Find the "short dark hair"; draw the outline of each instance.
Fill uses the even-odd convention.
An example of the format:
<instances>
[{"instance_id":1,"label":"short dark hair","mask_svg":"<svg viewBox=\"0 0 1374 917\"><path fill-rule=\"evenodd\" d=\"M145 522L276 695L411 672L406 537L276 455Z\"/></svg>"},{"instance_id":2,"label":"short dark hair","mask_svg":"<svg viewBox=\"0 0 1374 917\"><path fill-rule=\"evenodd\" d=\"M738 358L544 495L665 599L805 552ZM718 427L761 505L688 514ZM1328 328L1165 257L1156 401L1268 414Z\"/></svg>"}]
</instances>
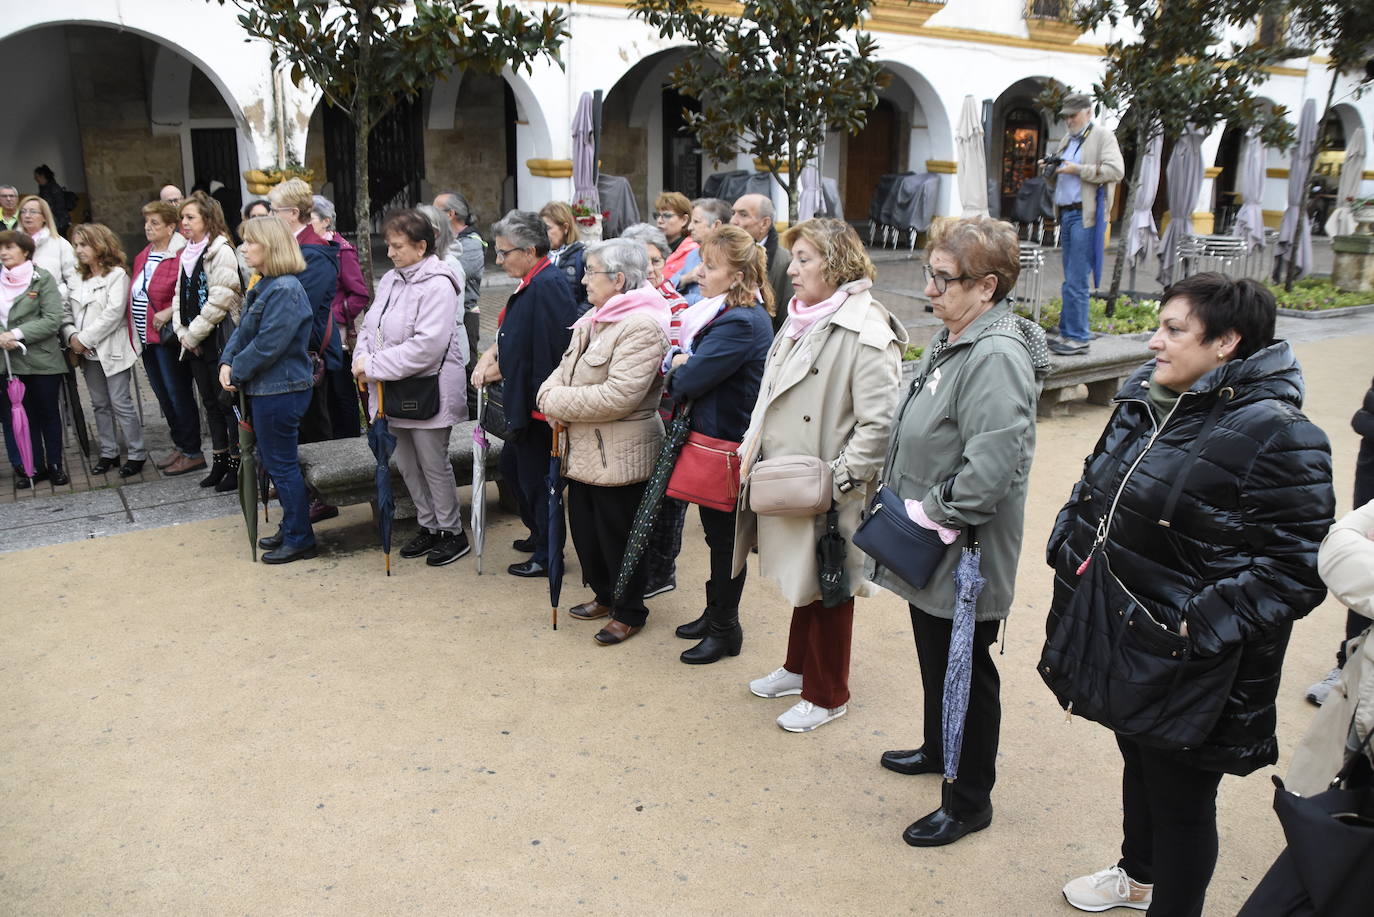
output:
<instances>
[{"instance_id":1,"label":"short dark hair","mask_svg":"<svg viewBox=\"0 0 1374 917\"><path fill-rule=\"evenodd\" d=\"M437 250L434 227L425 215L414 208L392 212L385 221L382 232L383 238L392 233L402 234L414 244L425 243L425 255L435 255Z\"/></svg>"},{"instance_id":2,"label":"short dark hair","mask_svg":"<svg viewBox=\"0 0 1374 917\"><path fill-rule=\"evenodd\" d=\"M32 259L36 249L34 241L27 233L14 230L0 231L0 246L14 245L25 251L27 258Z\"/></svg>"},{"instance_id":3,"label":"short dark hair","mask_svg":"<svg viewBox=\"0 0 1374 917\"><path fill-rule=\"evenodd\" d=\"M1161 308L1175 297L1187 297L1192 313L1203 325L1203 342L1215 340L1230 330L1235 330L1241 337L1234 353L1234 359L1244 359L1270 344L1274 340L1276 321L1276 300L1272 292L1260 282L1246 278L1233 280L1218 272L1203 272L1185 278L1169 286L1162 295Z\"/></svg>"}]
</instances>

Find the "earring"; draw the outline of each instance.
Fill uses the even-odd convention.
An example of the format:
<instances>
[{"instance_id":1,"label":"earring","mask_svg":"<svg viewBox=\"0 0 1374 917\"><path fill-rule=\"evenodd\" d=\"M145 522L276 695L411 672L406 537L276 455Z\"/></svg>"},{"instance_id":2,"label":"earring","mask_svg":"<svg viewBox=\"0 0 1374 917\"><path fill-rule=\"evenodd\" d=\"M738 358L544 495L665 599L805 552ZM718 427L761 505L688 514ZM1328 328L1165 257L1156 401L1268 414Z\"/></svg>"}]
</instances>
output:
<instances>
[{"instance_id":1,"label":"earring","mask_svg":"<svg viewBox=\"0 0 1374 917\"><path fill-rule=\"evenodd\" d=\"M1225 361L1225 354L1223 350L1218 350L1217 357L1219 361Z\"/></svg>"}]
</instances>

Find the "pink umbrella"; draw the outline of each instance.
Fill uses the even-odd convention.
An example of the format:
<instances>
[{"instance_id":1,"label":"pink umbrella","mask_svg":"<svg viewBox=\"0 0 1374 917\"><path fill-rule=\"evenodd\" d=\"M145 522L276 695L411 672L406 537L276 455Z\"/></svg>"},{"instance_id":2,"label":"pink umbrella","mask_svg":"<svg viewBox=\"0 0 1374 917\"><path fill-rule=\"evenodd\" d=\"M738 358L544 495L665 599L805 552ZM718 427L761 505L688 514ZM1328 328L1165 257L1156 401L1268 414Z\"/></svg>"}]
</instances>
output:
<instances>
[{"instance_id":1,"label":"pink umbrella","mask_svg":"<svg viewBox=\"0 0 1374 917\"><path fill-rule=\"evenodd\" d=\"M12 421L11 434L20 455L22 467L26 477L33 479L35 472L32 442L30 437L29 424L26 412L23 406L25 387L22 381L14 375L10 363L8 351L4 351L6 370L8 377L7 390L12 412ZM26 353L26 349L21 342L18 347Z\"/></svg>"}]
</instances>

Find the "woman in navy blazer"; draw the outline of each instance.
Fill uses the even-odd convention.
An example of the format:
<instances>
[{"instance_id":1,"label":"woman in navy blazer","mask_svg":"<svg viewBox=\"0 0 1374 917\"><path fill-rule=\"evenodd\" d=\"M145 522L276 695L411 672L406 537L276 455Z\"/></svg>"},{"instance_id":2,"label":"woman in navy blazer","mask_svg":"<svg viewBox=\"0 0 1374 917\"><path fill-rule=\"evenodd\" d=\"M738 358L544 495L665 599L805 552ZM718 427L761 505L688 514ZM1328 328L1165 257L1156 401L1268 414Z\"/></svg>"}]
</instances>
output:
<instances>
[{"instance_id":1,"label":"woman in navy blazer","mask_svg":"<svg viewBox=\"0 0 1374 917\"><path fill-rule=\"evenodd\" d=\"M709 437L739 442L744 437L758 392L773 334L772 322L764 306L771 298L764 253L742 229L726 225L719 228L701 244L704 274L700 287L705 297L681 314L683 347L669 354L665 389L675 401L691 401L691 430ZM746 573L731 577L735 524L734 512L722 512L701 505L700 516L710 554L710 577L705 586L707 605L701 617L676 629L679 637L701 641L680 655L685 664L708 664L741 651L743 634L737 613Z\"/></svg>"}]
</instances>

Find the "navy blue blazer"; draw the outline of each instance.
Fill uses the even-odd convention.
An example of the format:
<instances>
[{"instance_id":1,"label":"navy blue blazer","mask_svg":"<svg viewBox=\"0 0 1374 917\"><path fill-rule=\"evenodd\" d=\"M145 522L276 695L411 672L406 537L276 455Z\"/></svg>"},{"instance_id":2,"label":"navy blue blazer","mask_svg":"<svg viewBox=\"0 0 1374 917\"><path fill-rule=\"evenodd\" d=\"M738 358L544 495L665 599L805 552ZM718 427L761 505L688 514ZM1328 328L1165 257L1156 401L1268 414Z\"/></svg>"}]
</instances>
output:
<instances>
[{"instance_id":1,"label":"navy blue blazer","mask_svg":"<svg viewBox=\"0 0 1374 917\"><path fill-rule=\"evenodd\" d=\"M558 365L571 337L570 328L579 315L566 276L551 264L535 275L527 286L510 296L505 308L505 316L497 335L498 364L503 380L504 409L509 430L518 431L529 425L538 389Z\"/></svg>"},{"instance_id":2,"label":"navy blue blazer","mask_svg":"<svg viewBox=\"0 0 1374 917\"><path fill-rule=\"evenodd\" d=\"M692 430L713 438L740 441L747 429L763 376L766 360L774 335L770 316L761 306L729 308L694 337L693 354L687 362L671 370L665 378L665 389L674 400L693 402L690 425Z\"/></svg>"}]
</instances>

